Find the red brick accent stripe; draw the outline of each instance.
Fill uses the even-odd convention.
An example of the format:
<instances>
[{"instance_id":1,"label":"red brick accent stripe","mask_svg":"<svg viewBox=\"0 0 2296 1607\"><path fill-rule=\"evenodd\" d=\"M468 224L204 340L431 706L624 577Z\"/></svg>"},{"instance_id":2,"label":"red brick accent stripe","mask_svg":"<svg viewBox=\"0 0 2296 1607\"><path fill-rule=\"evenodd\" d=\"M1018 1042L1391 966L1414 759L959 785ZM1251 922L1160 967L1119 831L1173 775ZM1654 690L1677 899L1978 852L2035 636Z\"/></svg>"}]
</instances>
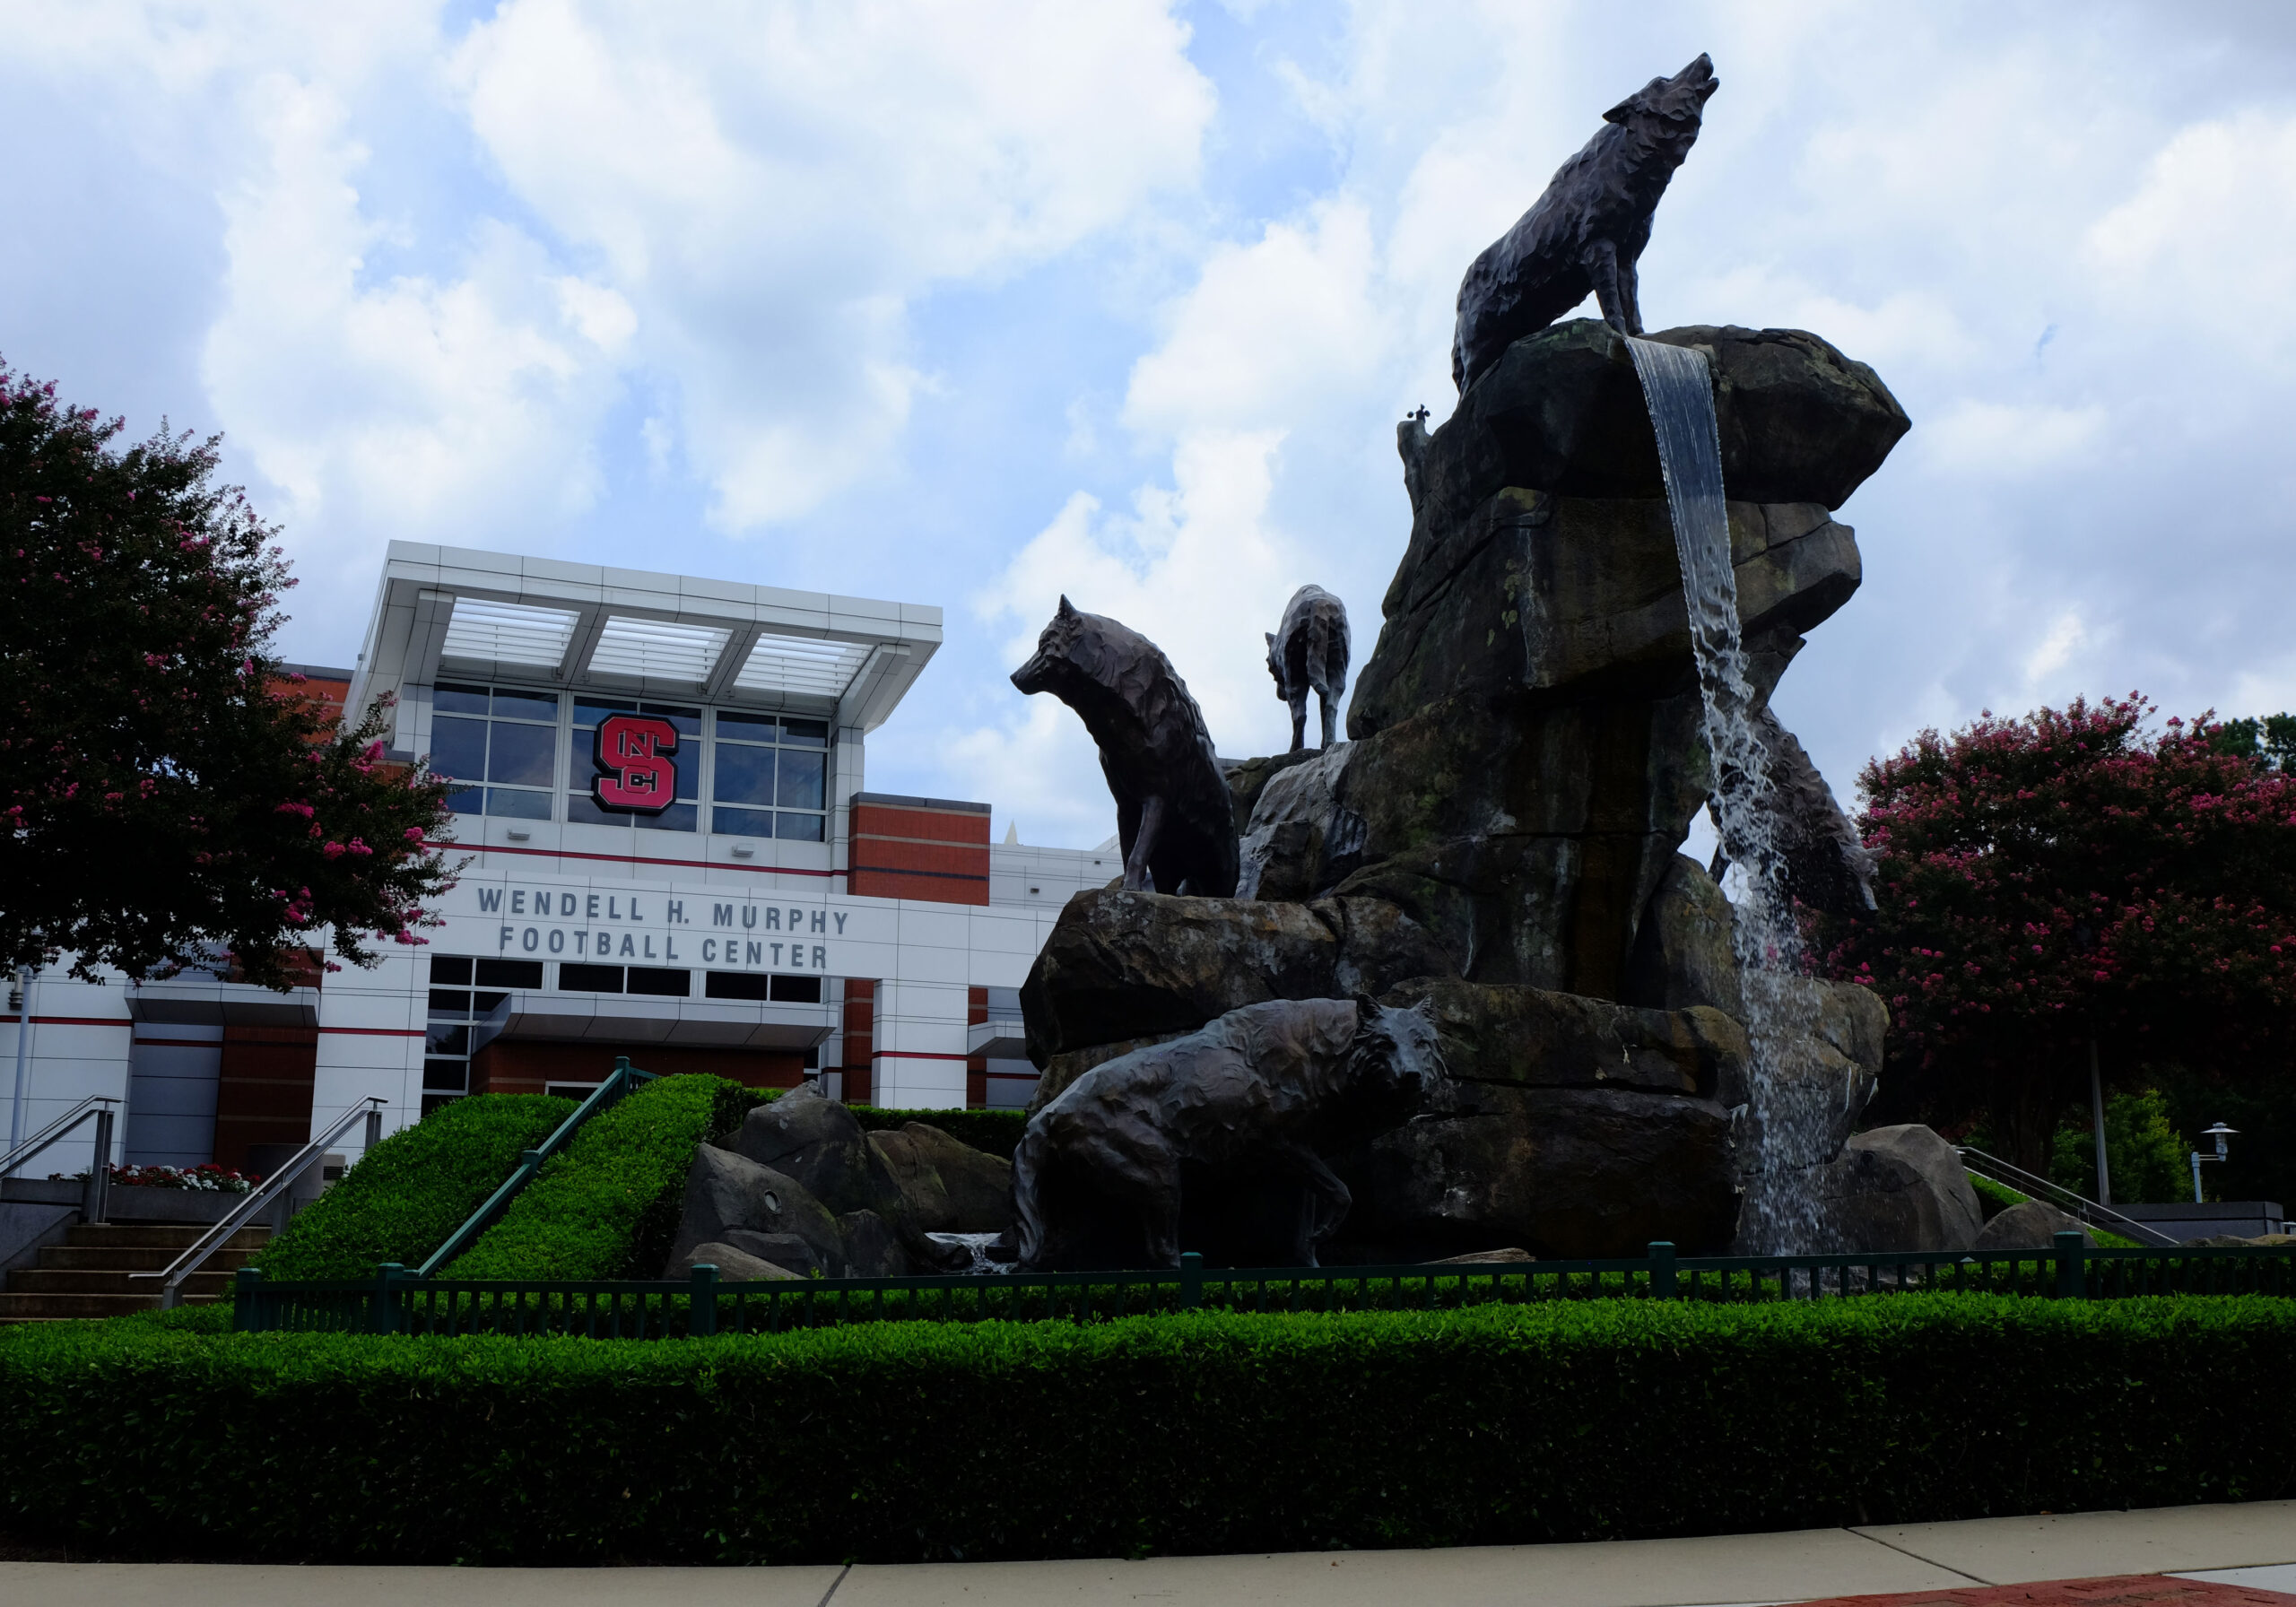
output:
<instances>
[{"instance_id":1,"label":"red brick accent stripe","mask_svg":"<svg viewBox=\"0 0 2296 1607\"><path fill-rule=\"evenodd\" d=\"M1803 1603L1800 1607L2292 1607L2296 1595L2254 1587L2157 1576L2130 1575L1992 1587L1978 1586L1920 1592L1824 1598Z\"/></svg>"}]
</instances>

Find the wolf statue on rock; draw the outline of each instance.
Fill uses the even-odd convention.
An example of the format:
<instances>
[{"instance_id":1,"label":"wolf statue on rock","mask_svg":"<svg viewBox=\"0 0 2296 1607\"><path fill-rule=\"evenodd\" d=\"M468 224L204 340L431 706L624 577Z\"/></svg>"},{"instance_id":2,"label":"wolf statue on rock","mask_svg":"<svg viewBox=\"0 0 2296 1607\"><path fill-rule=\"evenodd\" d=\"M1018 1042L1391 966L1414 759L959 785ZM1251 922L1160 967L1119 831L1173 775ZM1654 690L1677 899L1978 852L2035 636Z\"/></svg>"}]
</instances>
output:
<instances>
[{"instance_id":1,"label":"wolf statue on rock","mask_svg":"<svg viewBox=\"0 0 2296 1607\"><path fill-rule=\"evenodd\" d=\"M1641 334L1636 265L1648 241L1655 208L1700 132L1704 104L1718 86L1709 58L1702 54L1673 78L1657 79L1605 114L1605 126L1556 172L1544 193L1509 231L1471 264L1459 291L1453 363L1455 384L1463 394L1516 341L1546 327L1593 292L1605 322L1622 334Z\"/></svg>"},{"instance_id":2,"label":"wolf statue on rock","mask_svg":"<svg viewBox=\"0 0 2296 1607\"><path fill-rule=\"evenodd\" d=\"M1406 1120L1445 1073L1434 1021L1425 1005L1392 1010L1363 996L1355 1000L1274 1001L1231 1011L1197 1032L1113 1059L1085 1073L1031 1119L1013 1161L1021 1267L1177 1265L1185 1241L1228 1263L1317 1265L1317 1252L1348 1214L1352 1194L1319 1154Z\"/></svg>"},{"instance_id":3,"label":"wolf statue on rock","mask_svg":"<svg viewBox=\"0 0 2296 1607\"><path fill-rule=\"evenodd\" d=\"M1341 599L1312 583L1300 587L1287 605L1278 632L1266 635L1268 666L1277 686L1277 696L1288 704L1292 717L1292 752L1300 752L1304 745L1306 703L1311 689L1319 697L1323 748L1329 748L1335 740L1337 713L1345 691L1351 644L1346 611Z\"/></svg>"},{"instance_id":4,"label":"wolf statue on rock","mask_svg":"<svg viewBox=\"0 0 2296 1607\"><path fill-rule=\"evenodd\" d=\"M1235 893L1239 864L1238 838L1230 794L1201 713L1181 678L1154 644L1112 619L1079 612L1064 595L1031 658L1010 677L1022 693L1051 692L1078 714L1099 747L1102 770L1116 803L1126 890L1228 898Z\"/></svg>"}]
</instances>

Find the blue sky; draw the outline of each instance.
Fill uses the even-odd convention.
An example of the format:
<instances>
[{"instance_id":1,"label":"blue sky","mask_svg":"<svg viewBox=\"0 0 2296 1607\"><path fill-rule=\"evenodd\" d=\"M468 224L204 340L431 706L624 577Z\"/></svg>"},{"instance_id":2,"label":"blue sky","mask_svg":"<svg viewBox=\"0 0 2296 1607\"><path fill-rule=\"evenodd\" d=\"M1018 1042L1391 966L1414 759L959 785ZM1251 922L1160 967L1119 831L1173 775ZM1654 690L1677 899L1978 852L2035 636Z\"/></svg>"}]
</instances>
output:
<instances>
[{"instance_id":1,"label":"blue sky","mask_svg":"<svg viewBox=\"0 0 2296 1607\"><path fill-rule=\"evenodd\" d=\"M362 624L382 543L401 536L941 604L949 641L869 754L873 787L990 800L1027 841L1090 845L1113 829L1090 745L1072 716L1004 682L1059 594L1144 629L1171 652L1228 754L1274 751L1288 735L1259 646L1293 587L1312 579L1347 599L1364 656L1407 525L1392 423L1418 403L1448 413L1448 336L1458 276L1625 92L1707 49L1723 82L1642 265L1647 321L1806 326L1879 369L1916 430L1846 510L1867 559L1865 591L1814 637L1777 699L1845 797L1860 762L1927 725L2140 686L2178 712L2296 707L2291 429L2296 344L2296 11L2283 5L1474 4L608 5L526 0L495 5L139 5L0 2L0 89L15 115L0 191L0 356L130 422L224 431L228 470L282 526L299 574L285 656L339 663Z\"/></svg>"}]
</instances>

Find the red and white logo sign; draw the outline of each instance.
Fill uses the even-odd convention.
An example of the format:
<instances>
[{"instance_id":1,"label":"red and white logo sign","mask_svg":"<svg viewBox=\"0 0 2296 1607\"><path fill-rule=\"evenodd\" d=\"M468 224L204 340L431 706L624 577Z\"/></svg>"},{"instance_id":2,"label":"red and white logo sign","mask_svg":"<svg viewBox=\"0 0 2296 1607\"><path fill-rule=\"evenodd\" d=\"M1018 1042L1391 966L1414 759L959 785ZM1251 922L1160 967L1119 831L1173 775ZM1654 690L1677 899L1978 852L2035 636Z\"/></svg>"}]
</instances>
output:
<instances>
[{"instance_id":1,"label":"red and white logo sign","mask_svg":"<svg viewBox=\"0 0 2296 1607\"><path fill-rule=\"evenodd\" d=\"M674 801L676 774L668 755L678 748L678 733L666 718L619 713L604 718L596 731L593 759L598 773L593 786L593 797L601 808L618 812L658 813Z\"/></svg>"}]
</instances>

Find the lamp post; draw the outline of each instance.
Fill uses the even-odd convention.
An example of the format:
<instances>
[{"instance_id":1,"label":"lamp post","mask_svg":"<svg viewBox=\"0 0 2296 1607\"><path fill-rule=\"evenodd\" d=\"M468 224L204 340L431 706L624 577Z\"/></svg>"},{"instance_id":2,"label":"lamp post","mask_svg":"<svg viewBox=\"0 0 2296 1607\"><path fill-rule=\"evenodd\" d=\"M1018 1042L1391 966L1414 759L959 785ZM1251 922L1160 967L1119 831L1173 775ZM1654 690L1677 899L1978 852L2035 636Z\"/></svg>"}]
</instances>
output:
<instances>
[{"instance_id":1,"label":"lamp post","mask_svg":"<svg viewBox=\"0 0 2296 1607\"><path fill-rule=\"evenodd\" d=\"M2212 1157L2196 1151L2189 1152L2196 1203L2205 1203L2201 1180L2201 1167L2205 1161L2222 1162L2228 1159L2227 1138L2239 1132L2220 1122L2205 1130L2203 1136L2213 1137L2215 1152Z\"/></svg>"},{"instance_id":2,"label":"lamp post","mask_svg":"<svg viewBox=\"0 0 2296 1607\"><path fill-rule=\"evenodd\" d=\"M20 966L11 1002L17 1018L16 1060L10 1123L9 1149L13 1150L22 1140L24 1108L27 1093L32 997L32 969L28 966Z\"/></svg>"}]
</instances>

